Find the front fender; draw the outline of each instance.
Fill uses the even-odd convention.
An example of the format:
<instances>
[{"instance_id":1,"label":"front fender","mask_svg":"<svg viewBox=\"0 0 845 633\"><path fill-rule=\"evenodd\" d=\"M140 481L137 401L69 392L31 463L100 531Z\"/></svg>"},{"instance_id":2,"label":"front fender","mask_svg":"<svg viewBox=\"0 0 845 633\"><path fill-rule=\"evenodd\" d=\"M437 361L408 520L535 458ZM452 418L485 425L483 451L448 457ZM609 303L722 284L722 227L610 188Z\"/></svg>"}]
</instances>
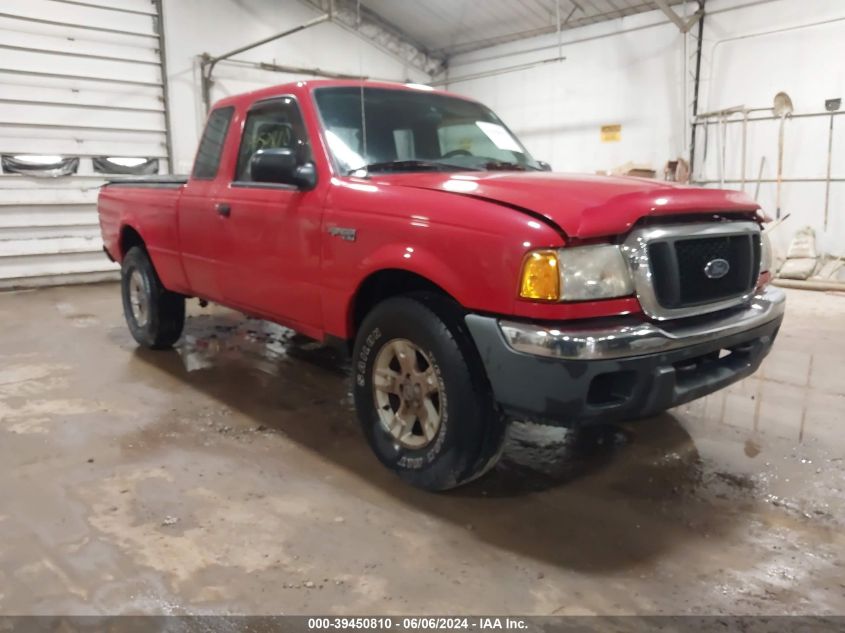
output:
<instances>
[{"instance_id":1,"label":"front fender","mask_svg":"<svg viewBox=\"0 0 845 633\"><path fill-rule=\"evenodd\" d=\"M367 278L373 274L382 270L392 269L401 270L419 275L438 286L454 298L466 296L466 283L435 254L426 248L418 245L389 244L383 246L362 261L361 273L354 295Z\"/></svg>"},{"instance_id":2,"label":"front fender","mask_svg":"<svg viewBox=\"0 0 845 633\"><path fill-rule=\"evenodd\" d=\"M419 246L406 246L399 244L389 244L381 247L364 259L356 270L354 279L347 290L339 292L329 304L341 309L328 309L325 315L326 331L344 338L349 338L354 335L354 318L355 302L365 283L375 275L384 271L402 271L416 275L437 286L456 300L465 295L465 285L458 276L444 264L443 260L428 250Z\"/></svg>"}]
</instances>

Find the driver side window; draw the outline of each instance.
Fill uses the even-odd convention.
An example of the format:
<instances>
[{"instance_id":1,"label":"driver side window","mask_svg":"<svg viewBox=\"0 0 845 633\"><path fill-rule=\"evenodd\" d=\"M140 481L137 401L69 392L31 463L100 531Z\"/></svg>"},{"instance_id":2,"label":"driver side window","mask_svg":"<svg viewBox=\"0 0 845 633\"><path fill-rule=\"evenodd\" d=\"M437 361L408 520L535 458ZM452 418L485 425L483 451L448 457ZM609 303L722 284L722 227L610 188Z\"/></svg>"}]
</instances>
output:
<instances>
[{"instance_id":1,"label":"driver side window","mask_svg":"<svg viewBox=\"0 0 845 633\"><path fill-rule=\"evenodd\" d=\"M245 182L252 182L249 168L252 157L259 149L271 149L286 148L294 151L301 165L312 160L311 151L303 121L296 101L288 96L279 99L258 103L248 112L245 124L238 157L236 181Z\"/></svg>"}]
</instances>

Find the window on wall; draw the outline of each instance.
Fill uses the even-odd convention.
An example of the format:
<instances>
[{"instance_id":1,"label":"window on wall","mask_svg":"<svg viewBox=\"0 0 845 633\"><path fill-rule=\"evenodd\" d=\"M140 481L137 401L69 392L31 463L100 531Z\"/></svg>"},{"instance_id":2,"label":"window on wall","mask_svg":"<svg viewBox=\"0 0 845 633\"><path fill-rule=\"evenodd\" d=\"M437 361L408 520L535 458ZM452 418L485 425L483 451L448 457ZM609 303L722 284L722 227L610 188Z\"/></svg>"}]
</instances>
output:
<instances>
[{"instance_id":1,"label":"window on wall","mask_svg":"<svg viewBox=\"0 0 845 633\"><path fill-rule=\"evenodd\" d=\"M215 109L209 116L198 150L193 173L193 177L199 179L212 179L216 177L219 166L222 150L234 110L233 106Z\"/></svg>"},{"instance_id":2,"label":"window on wall","mask_svg":"<svg viewBox=\"0 0 845 633\"><path fill-rule=\"evenodd\" d=\"M155 158L102 156L92 157L93 168L96 173L111 174L124 174L147 175L158 174L159 170L159 160Z\"/></svg>"},{"instance_id":3,"label":"window on wall","mask_svg":"<svg viewBox=\"0 0 845 633\"><path fill-rule=\"evenodd\" d=\"M55 155L4 155L0 158L3 173L42 177L55 177L73 175L79 170L79 157L66 157Z\"/></svg>"},{"instance_id":4,"label":"window on wall","mask_svg":"<svg viewBox=\"0 0 845 633\"><path fill-rule=\"evenodd\" d=\"M258 150L287 148L295 152L299 163L311 162L311 150L299 108L294 98L285 97L260 103L251 109L247 116L238 157L236 180L248 182L252 180L249 169L251 159Z\"/></svg>"}]
</instances>

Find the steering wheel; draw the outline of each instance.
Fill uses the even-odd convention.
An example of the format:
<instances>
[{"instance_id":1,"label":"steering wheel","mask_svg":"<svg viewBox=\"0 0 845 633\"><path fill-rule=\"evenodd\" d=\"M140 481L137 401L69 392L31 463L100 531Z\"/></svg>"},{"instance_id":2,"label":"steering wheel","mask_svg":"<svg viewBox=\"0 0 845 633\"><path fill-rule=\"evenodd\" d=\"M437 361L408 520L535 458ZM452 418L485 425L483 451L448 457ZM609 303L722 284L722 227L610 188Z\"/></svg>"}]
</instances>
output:
<instances>
[{"instance_id":1,"label":"steering wheel","mask_svg":"<svg viewBox=\"0 0 845 633\"><path fill-rule=\"evenodd\" d=\"M473 156L473 154L467 150L463 149L456 149L448 152L441 157L444 158L449 158L459 156Z\"/></svg>"}]
</instances>

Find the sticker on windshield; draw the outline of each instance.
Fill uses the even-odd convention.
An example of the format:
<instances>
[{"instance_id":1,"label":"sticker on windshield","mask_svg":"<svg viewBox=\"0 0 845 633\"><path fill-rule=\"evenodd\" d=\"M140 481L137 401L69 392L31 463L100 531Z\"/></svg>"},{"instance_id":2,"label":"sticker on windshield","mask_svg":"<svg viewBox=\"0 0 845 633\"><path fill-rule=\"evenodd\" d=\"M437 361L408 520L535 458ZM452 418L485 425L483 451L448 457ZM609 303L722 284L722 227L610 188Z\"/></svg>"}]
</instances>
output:
<instances>
[{"instance_id":1,"label":"sticker on windshield","mask_svg":"<svg viewBox=\"0 0 845 633\"><path fill-rule=\"evenodd\" d=\"M509 151L522 152L522 150L512 135L502 126L498 124L484 121L476 121L476 124L482 131L499 149Z\"/></svg>"}]
</instances>

